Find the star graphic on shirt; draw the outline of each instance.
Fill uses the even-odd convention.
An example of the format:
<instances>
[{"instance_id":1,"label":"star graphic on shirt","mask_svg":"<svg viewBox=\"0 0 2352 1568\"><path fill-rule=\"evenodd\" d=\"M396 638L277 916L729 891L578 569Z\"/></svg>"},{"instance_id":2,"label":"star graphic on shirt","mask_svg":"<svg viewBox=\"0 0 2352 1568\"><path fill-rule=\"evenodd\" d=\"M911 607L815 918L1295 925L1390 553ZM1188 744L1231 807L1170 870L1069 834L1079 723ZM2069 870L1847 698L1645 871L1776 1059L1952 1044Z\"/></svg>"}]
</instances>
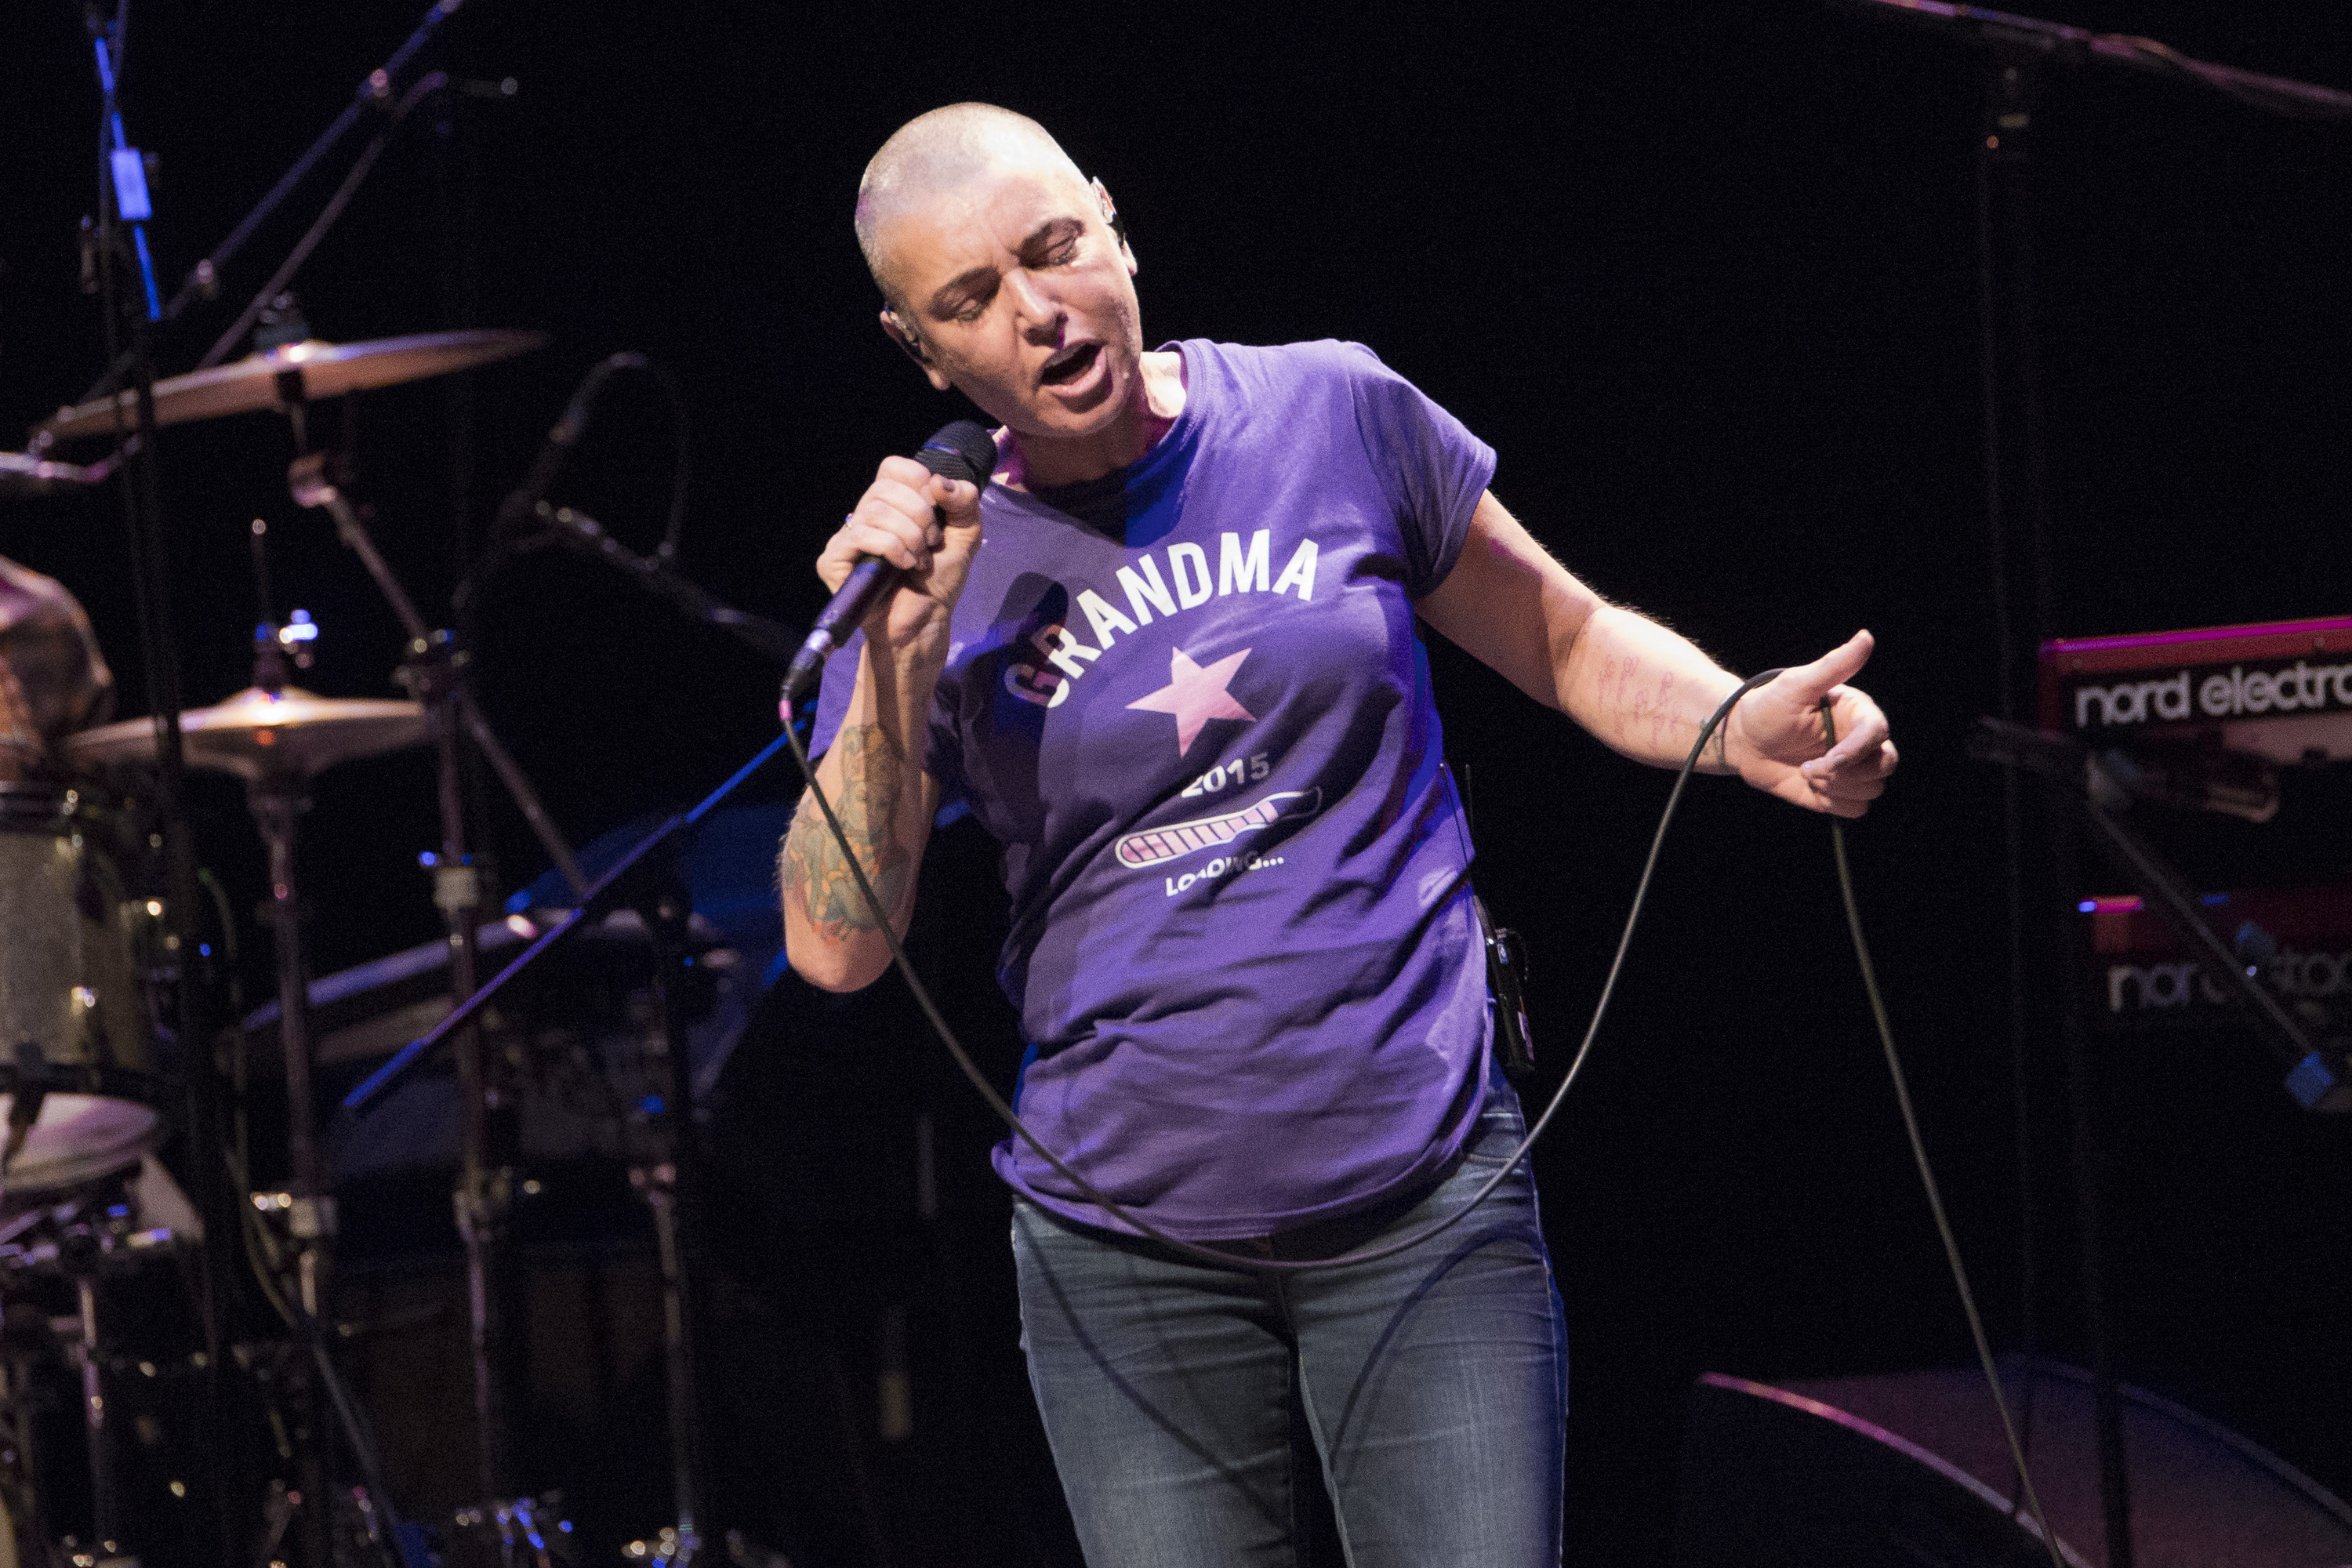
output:
<instances>
[{"instance_id":1,"label":"star graphic on shirt","mask_svg":"<svg viewBox=\"0 0 2352 1568\"><path fill-rule=\"evenodd\" d=\"M1202 668L1180 648L1171 651L1170 684L1126 706L1130 709L1169 713L1176 717L1180 757L1188 752L1207 721L1217 718L1253 721L1255 717L1227 693L1227 684L1252 650L1245 648Z\"/></svg>"}]
</instances>

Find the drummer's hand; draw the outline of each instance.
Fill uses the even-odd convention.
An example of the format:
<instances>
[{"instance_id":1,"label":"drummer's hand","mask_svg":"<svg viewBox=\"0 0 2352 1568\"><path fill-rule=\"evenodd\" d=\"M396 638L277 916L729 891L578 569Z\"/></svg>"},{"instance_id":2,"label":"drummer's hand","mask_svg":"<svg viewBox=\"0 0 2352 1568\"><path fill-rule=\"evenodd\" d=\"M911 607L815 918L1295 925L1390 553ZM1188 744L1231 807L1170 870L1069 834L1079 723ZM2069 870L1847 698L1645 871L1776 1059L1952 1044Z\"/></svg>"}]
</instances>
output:
<instances>
[{"instance_id":1,"label":"drummer's hand","mask_svg":"<svg viewBox=\"0 0 2352 1568\"><path fill-rule=\"evenodd\" d=\"M967 481L944 479L908 457L892 456L880 464L875 479L820 555L816 570L829 591L837 591L860 555L874 555L901 569L900 586L877 603L864 625L869 641L894 647L929 637L944 637L950 614L964 583L982 530L979 488Z\"/></svg>"}]
</instances>

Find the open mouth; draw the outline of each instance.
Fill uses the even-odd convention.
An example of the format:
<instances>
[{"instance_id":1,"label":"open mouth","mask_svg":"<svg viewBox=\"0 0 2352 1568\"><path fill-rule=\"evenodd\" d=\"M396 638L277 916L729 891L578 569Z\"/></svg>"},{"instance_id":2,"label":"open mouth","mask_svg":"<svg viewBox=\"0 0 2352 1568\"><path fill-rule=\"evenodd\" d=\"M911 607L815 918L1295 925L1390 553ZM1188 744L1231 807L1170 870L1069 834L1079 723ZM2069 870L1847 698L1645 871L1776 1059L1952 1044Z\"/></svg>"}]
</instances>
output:
<instances>
[{"instance_id":1,"label":"open mouth","mask_svg":"<svg viewBox=\"0 0 2352 1568\"><path fill-rule=\"evenodd\" d=\"M1093 367L1099 356L1101 344L1094 342L1085 342L1074 345L1047 362L1041 374L1041 381L1047 385L1064 384L1080 379Z\"/></svg>"}]
</instances>

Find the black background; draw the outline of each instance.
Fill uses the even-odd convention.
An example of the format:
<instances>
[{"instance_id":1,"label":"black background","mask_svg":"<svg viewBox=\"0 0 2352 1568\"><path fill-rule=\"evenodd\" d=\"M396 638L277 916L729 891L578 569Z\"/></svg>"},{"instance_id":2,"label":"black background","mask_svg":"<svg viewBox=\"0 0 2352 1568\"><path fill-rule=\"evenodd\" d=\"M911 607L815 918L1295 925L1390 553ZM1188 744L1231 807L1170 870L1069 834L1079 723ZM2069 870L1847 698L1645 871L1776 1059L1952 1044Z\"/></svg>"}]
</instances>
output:
<instances>
[{"instance_id":1,"label":"black background","mask_svg":"<svg viewBox=\"0 0 2352 1568\"><path fill-rule=\"evenodd\" d=\"M681 565L731 603L800 625L820 602L807 561L875 463L955 415L882 341L847 218L859 168L895 125L936 103L982 97L1038 116L1116 195L1135 242L1150 338L1361 339L1500 449L1496 491L1589 583L1690 633L1734 669L1802 660L1867 625L1882 649L1863 679L1894 718L1904 773L1851 841L1896 1027L1996 1341L2025 1334L1996 776L1959 750L1969 721L2000 701L1980 460L1975 235L1978 62L1939 34L1806 4L1177 10L574 4L474 0L446 26L428 63L520 90L421 110L296 286L317 335L339 342L467 324L544 329L550 350L469 377L383 391L361 404L361 483L394 564L437 617L466 552L582 371L614 349L651 353L686 390L696 465ZM1692 792L1598 1054L1538 1161L1572 1335L1570 1558L1656 1562L1665 1550L1684 1390L1700 1370L1772 1378L1957 1363L1968 1343L1869 1031L1819 821L1718 782ZM2287 123L2180 85L2109 71L2059 75L2035 127L2057 634L2074 636L2345 613L2345 259L2352 131ZM2348 1489L2345 1130L2298 1112L2250 1043L2208 1035L2104 1044L2124 1368ZM794 1129L793 1171L832 1122L879 1125L919 1102L944 1120L943 1180L974 1241L938 1248L964 1305L923 1318L962 1347L941 1443L877 1504L906 1562L946 1531L1019 1562L1067 1552L1020 1402L981 1117L888 1001L841 1015L787 985L731 1074L737 1118ZM586 563L541 554L486 589L479 687L492 718L575 841L698 797L774 733L773 669ZM139 3L122 97L131 138L157 157L154 242L166 289L242 215L416 21L415 1ZM1664 788L1444 647L1434 653L1450 753L1472 776L1487 897L1534 946L1534 1005L1553 1074L1590 1008ZM269 520L280 598L323 626L315 691L386 696L398 631L322 521L288 500L283 425L257 415L172 431L163 449L185 693L203 703L247 684L247 521ZM101 366L98 310L75 289L75 220L92 206L97 95L78 5L25 0L0 27L0 432L79 395ZM349 766L320 783L307 855L321 973L434 935L417 852L436 837L423 754ZM2352 23L2331 12L2194 0L2076 0L2063 19L2307 80L2352 82ZM0 502L0 551L63 579L88 605L132 714L144 685L112 499ZM2341 780L2293 777L2277 823L2155 825L2210 883L2346 878ZM659 401L621 383L557 489L642 551L658 537L671 450ZM2056 1044L2039 1006L2026 1064L2043 1348L2083 1359ZM987 847L950 836L933 871L929 943L958 1016L1009 1072L1012 1047L969 932L987 919ZM164 373L191 366L325 195L307 187L160 351ZM260 868L235 788L202 779L194 802L202 854L250 903ZM739 1510L817 1563L875 1555L872 1533L792 1518L744 1464ZM833 1168L837 1193L887 1208L906 1186L904 1138L874 1132L872 1179ZM845 1244L815 1267L859 1302L905 1262ZM507 886L541 870L535 844L500 802L489 835ZM866 1019L851 1070L810 1043L817 1016Z\"/></svg>"}]
</instances>

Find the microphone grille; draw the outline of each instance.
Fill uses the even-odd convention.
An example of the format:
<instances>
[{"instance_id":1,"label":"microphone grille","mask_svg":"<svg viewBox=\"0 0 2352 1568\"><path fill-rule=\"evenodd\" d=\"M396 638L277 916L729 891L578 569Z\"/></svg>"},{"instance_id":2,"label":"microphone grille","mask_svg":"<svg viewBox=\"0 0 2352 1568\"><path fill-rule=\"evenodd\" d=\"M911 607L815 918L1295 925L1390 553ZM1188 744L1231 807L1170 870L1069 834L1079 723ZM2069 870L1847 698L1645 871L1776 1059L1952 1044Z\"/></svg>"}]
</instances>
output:
<instances>
[{"instance_id":1,"label":"microphone grille","mask_svg":"<svg viewBox=\"0 0 2352 1568\"><path fill-rule=\"evenodd\" d=\"M958 420L940 428L915 456L926 468L948 479L964 479L984 489L996 467L997 451L993 438L986 427L972 420Z\"/></svg>"}]
</instances>

